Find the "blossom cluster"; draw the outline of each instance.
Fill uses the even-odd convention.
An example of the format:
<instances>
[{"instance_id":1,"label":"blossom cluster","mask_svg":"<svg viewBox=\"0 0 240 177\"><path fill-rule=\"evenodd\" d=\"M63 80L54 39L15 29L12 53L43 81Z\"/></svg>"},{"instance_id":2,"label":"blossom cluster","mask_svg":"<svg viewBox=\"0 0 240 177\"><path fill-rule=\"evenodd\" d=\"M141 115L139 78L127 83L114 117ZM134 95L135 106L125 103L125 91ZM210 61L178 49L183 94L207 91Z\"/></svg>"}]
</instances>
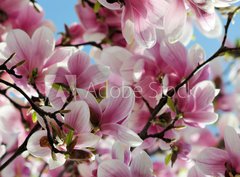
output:
<instances>
[{"instance_id":1,"label":"blossom cluster","mask_svg":"<svg viewBox=\"0 0 240 177\"><path fill-rule=\"evenodd\" d=\"M196 177L221 176L234 177L240 175L240 138L238 134L240 122L237 116L239 112L239 69L240 45L238 40L234 45L228 38L228 28L240 9L236 0L80 0L74 7L80 21L65 26L65 30L56 40L54 36L55 28L51 21L44 19L44 10L33 0L0 0L0 146L0 177L27 176L47 176L114 177L176 177L181 176ZM220 48L208 59L203 48L210 47L197 44L189 46L194 34L194 26L206 37L221 39ZM86 53L84 46L91 45L90 53Z\"/></svg>"}]
</instances>

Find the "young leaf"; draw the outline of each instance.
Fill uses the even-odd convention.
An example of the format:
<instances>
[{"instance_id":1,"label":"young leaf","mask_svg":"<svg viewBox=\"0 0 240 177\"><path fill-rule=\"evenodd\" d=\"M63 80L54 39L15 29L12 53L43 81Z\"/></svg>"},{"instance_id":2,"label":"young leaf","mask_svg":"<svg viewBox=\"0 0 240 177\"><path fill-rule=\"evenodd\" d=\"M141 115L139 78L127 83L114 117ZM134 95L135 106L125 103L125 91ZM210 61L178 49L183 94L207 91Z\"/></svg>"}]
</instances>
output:
<instances>
[{"instance_id":1,"label":"young leaf","mask_svg":"<svg viewBox=\"0 0 240 177\"><path fill-rule=\"evenodd\" d=\"M37 121L37 113L34 111L32 114L32 119L33 123L36 123Z\"/></svg>"},{"instance_id":2,"label":"young leaf","mask_svg":"<svg viewBox=\"0 0 240 177\"><path fill-rule=\"evenodd\" d=\"M171 160L172 156L172 153L169 153L165 158L165 164L168 165Z\"/></svg>"},{"instance_id":3,"label":"young leaf","mask_svg":"<svg viewBox=\"0 0 240 177\"><path fill-rule=\"evenodd\" d=\"M101 7L101 5L98 1L94 4L94 8L93 9L95 13L98 13Z\"/></svg>"},{"instance_id":4,"label":"young leaf","mask_svg":"<svg viewBox=\"0 0 240 177\"><path fill-rule=\"evenodd\" d=\"M67 146L71 144L74 133L74 131L70 129L66 137L66 142Z\"/></svg>"},{"instance_id":5,"label":"young leaf","mask_svg":"<svg viewBox=\"0 0 240 177\"><path fill-rule=\"evenodd\" d=\"M176 112L175 106L174 103L170 97L168 97L167 102L167 104L172 111Z\"/></svg>"}]
</instances>

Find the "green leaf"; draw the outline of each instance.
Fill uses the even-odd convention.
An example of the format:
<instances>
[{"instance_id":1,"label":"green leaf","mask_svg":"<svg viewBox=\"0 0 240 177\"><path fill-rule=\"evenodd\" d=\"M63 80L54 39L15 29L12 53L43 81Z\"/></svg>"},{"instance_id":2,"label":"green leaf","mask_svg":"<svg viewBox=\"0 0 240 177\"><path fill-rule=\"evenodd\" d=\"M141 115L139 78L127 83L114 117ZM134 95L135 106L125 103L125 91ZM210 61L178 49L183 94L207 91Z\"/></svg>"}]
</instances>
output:
<instances>
[{"instance_id":1,"label":"green leaf","mask_svg":"<svg viewBox=\"0 0 240 177\"><path fill-rule=\"evenodd\" d=\"M69 131L66 138L66 142L67 146L71 144L74 133L74 131L73 130L69 130Z\"/></svg>"},{"instance_id":2,"label":"green leaf","mask_svg":"<svg viewBox=\"0 0 240 177\"><path fill-rule=\"evenodd\" d=\"M69 87L61 83L53 83L52 86L52 88L56 90L68 91L71 89Z\"/></svg>"},{"instance_id":3,"label":"green leaf","mask_svg":"<svg viewBox=\"0 0 240 177\"><path fill-rule=\"evenodd\" d=\"M95 13L98 13L101 7L101 5L98 1L94 4L94 8L93 9Z\"/></svg>"},{"instance_id":4,"label":"green leaf","mask_svg":"<svg viewBox=\"0 0 240 177\"><path fill-rule=\"evenodd\" d=\"M37 113L34 111L32 114L32 119L33 123L36 123L37 121Z\"/></svg>"},{"instance_id":5,"label":"green leaf","mask_svg":"<svg viewBox=\"0 0 240 177\"><path fill-rule=\"evenodd\" d=\"M172 153L169 153L165 158L165 164L168 165L172 158Z\"/></svg>"},{"instance_id":6,"label":"green leaf","mask_svg":"<svg viewBox=\"0 0 240 177\"><path fill-rule=\"evenodd\" d=\"M167 102L167 104L172 111L176 112L175 106L174 103L170 97L168 97Z\"/></svg>"}]
</instances>

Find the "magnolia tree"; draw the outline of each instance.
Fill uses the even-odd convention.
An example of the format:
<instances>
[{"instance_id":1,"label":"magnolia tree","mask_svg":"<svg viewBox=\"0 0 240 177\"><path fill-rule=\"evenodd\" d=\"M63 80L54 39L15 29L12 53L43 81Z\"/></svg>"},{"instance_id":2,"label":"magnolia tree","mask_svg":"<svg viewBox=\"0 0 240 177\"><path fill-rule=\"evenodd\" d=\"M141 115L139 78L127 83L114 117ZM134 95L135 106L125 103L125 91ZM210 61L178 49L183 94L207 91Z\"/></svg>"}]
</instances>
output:
<instances>
[{"instance_id":1,"label":"magnolia tree","mask_svg":"<svg viewBox=\"0 0 240 177\"><path fill-rule=\"evenodd\" d=\"M75 10L79 18L79 22L65 26L65 31L55 40L54 35L54 24L43 18L44 12L38 3L33 0L0 0L0 144L0 169L2 177L42 177L72 177L76 176L87 177L205 177L209 176L220 177L240 177L240 156L239 117L240 107L238 106L240 98L239 71L240 43L238 39L230 40L229 28L234 27L233 21L238 20L240 8L236 0L113 0L79 0L75 6ZM209 58L205 57L204 48L209 48L208 43L202 47L194 40L195 45L187 45L193 38L193 26L197 28L206 37L219 39L219 47ZM89 54L84 52L84 46L91 46Z\"/></svg>"}]
</instances>

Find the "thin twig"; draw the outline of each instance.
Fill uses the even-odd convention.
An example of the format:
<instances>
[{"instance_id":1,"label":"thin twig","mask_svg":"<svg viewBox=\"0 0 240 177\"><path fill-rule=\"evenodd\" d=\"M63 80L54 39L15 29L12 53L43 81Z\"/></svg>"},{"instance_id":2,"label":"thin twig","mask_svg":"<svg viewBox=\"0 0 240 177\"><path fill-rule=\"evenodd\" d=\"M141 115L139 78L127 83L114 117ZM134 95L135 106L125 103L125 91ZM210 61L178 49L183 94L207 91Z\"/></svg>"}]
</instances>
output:
<instances>
[{"instance_id":1,"label":"thin twig","mask_svg":"<svg viewBox=\"0 0 240 177\"><path fill-rule=\"evenodd\" d=\"M101 43L98 43L94 41L89 41L91 42L87 42L78 44L59 44L55 46L58 47L76 47L77 48L81 46L90 45L98 48L102 50L103 48L102 49Z\"/></svg>"}]
</instances>

